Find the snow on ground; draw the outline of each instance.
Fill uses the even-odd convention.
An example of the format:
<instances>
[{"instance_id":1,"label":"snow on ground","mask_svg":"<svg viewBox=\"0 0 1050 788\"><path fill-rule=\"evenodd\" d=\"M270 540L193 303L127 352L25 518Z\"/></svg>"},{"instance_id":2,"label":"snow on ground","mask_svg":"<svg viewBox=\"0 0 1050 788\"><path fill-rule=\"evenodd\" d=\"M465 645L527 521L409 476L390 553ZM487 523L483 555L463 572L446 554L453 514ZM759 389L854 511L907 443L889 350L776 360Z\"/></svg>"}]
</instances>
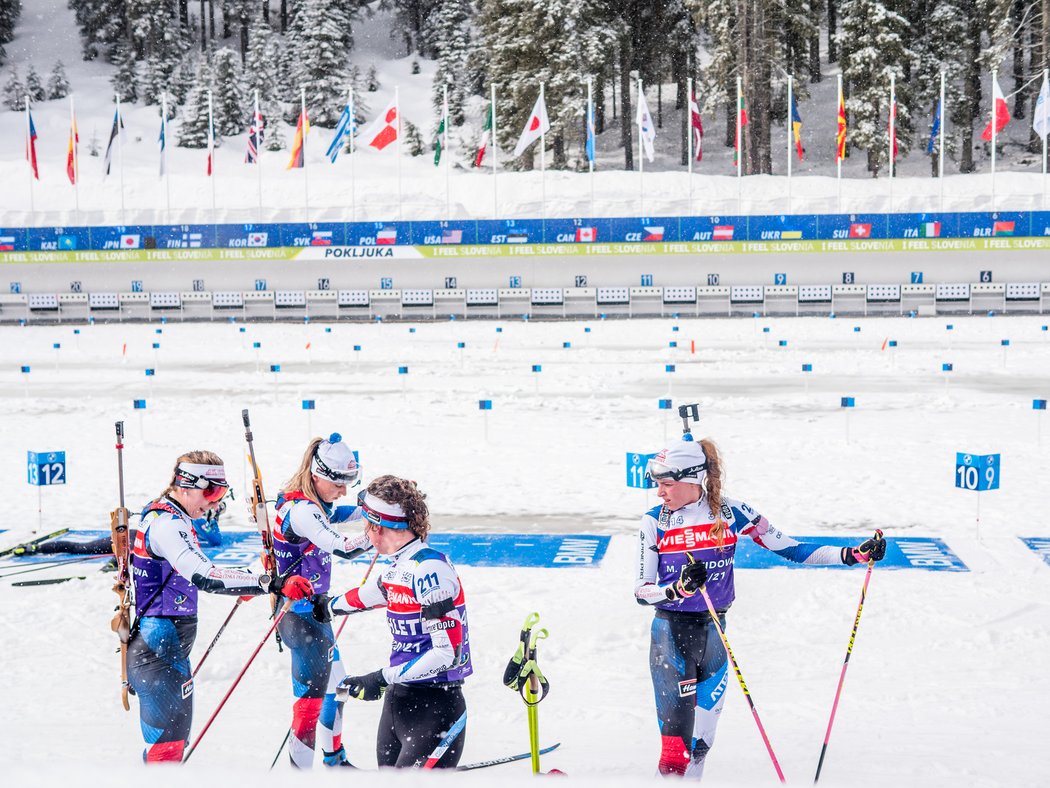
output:
<instances>
[{"instance_id":1,"label":"snow on ground","mask_svg":"<svg viewBox=\"0 0 1050 788\"><path fill-rule=\"evenodd\" d=\"M647 665L649 612L632 601L634 529L647 495L624 487L624 453L656 449L678 434L677 419L656 408L659 397L701 402L701 431L720 442L728 469L727 494L746 500L792 535L936 535L946 540L972 572L875 571L822 778L826 785L1043 785L1046 774L1038 743L1047 723L1050 570L1015 537L1050 535L1046 476L1050 430L1030 404L1050 392L1045 317L952 318L948 319L639 320L538 323L480 321L411 325L265 325L149 324L0 328L0 417L5 447L0 463L8 514L0 545L23 539L37 522L37 492L25 483L25 450L66 450L70 484L43 490L43 526L105 527L116 496L113 421L127 419L126 490L133 510L161 490L178 452L208 446L226 459L241 502L244 445L239 409L251 407L259 458L271 496L296 465L308 435L338 430L361 451L367 478L387 471L415 478L428 494L437 530L611 533L610 551L599 569L463 568L476 670L466 689L470 714L465 761L522 751L528 747L524 706L499 681L526 612L538 610L552 633L540 656L553 690L540 709L541 740L563 744L543 765L610 784L636 784L654 775L659 742ZM0 587L5 633L6 712L0 719L6 785L52 785L140 777L137 716L120 710L109 576L87 572L87 580L37 588ZM806 782L814 771L859 594L863 571L739 570L728 635L788 779ZM263 779L289 717L288 657L268 645L187 767L193 776L162 770L148 776L158 787L191 778ZM710 785L773 784L775 777L739 688L732 686L706 776ZM264 604L255 602L240 612L200 675L196 690L195 735L266 629ZM975 524L976 496L952 486L957 450L1003 453L1003 488L982 495L980 531ZM380 615L355 617L342 640L345 663L355 673L376 668L384 661L389 637ZM358 764L371 768L379 703L347 709L348 750ZM204 597L195 662L230 607L228 599ZM528 765L521 763L453 778L483 783L527 777ZM362 570L340 565L336 585L356 584ZM855 396L848 442L840 396ZM249 527L237 504L223 527ZM281 764L281 781L339 779L293 774ZM299 402L317 399L311 425ZM130 408L135 397L149 401L145 415ZM955 367L947 384L939 369L949 360ZM478 411L480 398L493 399L492 412ZM808 390L800 364L813 363ZM354 774L360 785L380 780Z\"/></svg>"},{"instance_id":2,"label":"snow on ground","mask_svg":"<svg viewBox=\"0 0 1050 788\"><path fill-rule=\"evenodd\" d=\"M645 162L645 174L624 172L618 120L613 120L610 93L607 131L598 138L597 174L558 171L523 173L476 171L468 166L484 116L483 101L475 101L473 128L451 136L451 171L434 167L431 152L413 159L405 148L399 168L396 150L363 150L332 165L323 157L333 132L316 127L308 137L306 170L287 171L289 152L264 153L261 168L245 165L246 133L224 140L217 152L214 180L206 176L207 151L176 148L177 122L172 124L169 140L170 185L159 177L159 108L138 105L125 108L127 140L123 150L123 188L117 156L110 176L104 178L102 160L113 117L112 66L82 62L73 13L63 0L35 0L26 4L3 72L32 63L45 79L58 56L64 61L76 103L81 139L81 184L78 197L65 175L70 110L66 100L43 102L34 108L41 176L31 192L25 153L24 114L0 110L0 178L8 186L0 195L4 226L159 223L427 219L512 217L649 215L1030 209L1045 208L1046 178L1040 174L1039 157L1027 152L1028 122L1020 119L1007 127L994 185L987 150L975 152L980 171L973 175L950 175L941 183L929 176L924 122L918 119L913 151L898 162L898 179L870 178L860 153L844 162L842 184L835 179L835 71L828 68L821 83L808 86L812 99L799 101L807 160L793 163L794 178L784 177L789 146L786 129L774 128L774 175L736 179L732 148L724 147L725 114L721 106L707 115L704 159L691 180L678 160L680 115L673 109L674 85L663 86L664 122L658 131L656 162ZM431 100L434 63L420 58L421 74L410 74L413 60L389 34L392 18L382 10L355 26L356 47L351 59L364 73L375 63L381 86L379 92L363 95L373 115L386 107L398 85L403 117L417 125L429 146L438 116ZM655 86L649 86L647 101L657 114ZM258 198L260 168L263 180L261 207ZM285 137L289 144L295 130L286 126ZM94 140L97 158L88 152Z\"/></svg>"}]
</instances>

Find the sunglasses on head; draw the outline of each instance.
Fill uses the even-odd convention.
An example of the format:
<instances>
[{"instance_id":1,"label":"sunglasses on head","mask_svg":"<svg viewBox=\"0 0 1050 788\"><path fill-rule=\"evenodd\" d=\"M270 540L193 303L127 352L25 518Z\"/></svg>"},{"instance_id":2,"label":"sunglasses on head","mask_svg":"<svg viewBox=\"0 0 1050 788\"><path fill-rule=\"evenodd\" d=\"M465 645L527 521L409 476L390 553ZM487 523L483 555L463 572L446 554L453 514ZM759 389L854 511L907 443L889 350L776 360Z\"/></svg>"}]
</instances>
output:
<instances>
[{"instance_id":1,"label":"sunglasses on head","mask_svg":"<svg viewBox=\"0 0 1050 788\"><path fill-rule=\"evenodd\" d=\"M319 475L334 483L349 486L354 486L359 482L360 474L359 468L355 467L344 471L337 470L332 468L323 461L315 451L314 458L317 467L316 469Z\"/></svg>"},{"instance_id":2,"label":"sunglasses on head","mask_svg":"<svg viewBox=\"0 0 1050 788\"><path fill-rule=\"evenodd\" d=\"M646 470L646 476L655 481L671 480L680 481L684 478L698 476L698 474L706 469L706 464L701 464L683 469L679 469L650 459L647 465Z\"/></svg>"},{"instance_id":3,"label":"sunglasses on head","mask_svg":"<svg viewBox=\"0 0 1050 788\"><path fill-rule=\"evenodd\" d=\"M180 467L176 472L176 482L178 487L189 489L200 489L206 501L213 503L220 502L229 490L229 485L225 480L211 479L203 475L195 475Z\"/></svg>"}]
</instances>

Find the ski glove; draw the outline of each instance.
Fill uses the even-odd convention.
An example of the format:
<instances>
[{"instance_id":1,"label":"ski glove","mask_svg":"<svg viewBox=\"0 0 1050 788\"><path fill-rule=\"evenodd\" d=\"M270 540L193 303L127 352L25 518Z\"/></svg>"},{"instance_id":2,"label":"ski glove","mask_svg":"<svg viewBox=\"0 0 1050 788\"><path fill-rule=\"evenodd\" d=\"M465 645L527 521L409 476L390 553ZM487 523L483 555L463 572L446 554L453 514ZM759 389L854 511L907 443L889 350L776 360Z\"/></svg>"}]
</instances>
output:
<instances>
[{"instance_id":1,"label":"ski glove","mask_svg":"<svg viewBox=\"0 0 1050 788\"><path fill-rule=\"evenodd\" d=\"M298 575L292 575L286 578L270 575L259 575L259 584L264 593L276 593L292 601L298 601L313 595L313 588L311 583L308 579Z\"/></svg>"},{"instance_id":2,"label":"ski glove","mask_svg":"<svg viewBox=\"0 0 1050 788\"><path fill-rule=\"evenodd\" d=\"M886 553L886 542L881 531L876 531L875 537L865 540L860 546L853 548L843 548L842 555L842 560L845 565L851 566L861 563L866 563L870 560L876 562L883 560Z\"/></svg>"},{"instance_id":3,"label":"ski glove","mask_svg":"<svg viewBox=\"0 0 1050 788\"><path fill-rule=\"evenodd\" d=\"M669 601L677 601L683 598L693 596L705 584L708 575L705 564L701 562L692 562L683 566L678 580L666 588L665 592Z\"/></svg>"},{"instance_id":4,"label":"ski glove","mask_svg":"<svg viewBox=\"0 0 1050 788\"><path fill-rule=\"evenodd\" d=\"M316 596L313 600L313 618L320 624L330 623L332 619L332 612L330 606L330 600L328 596L323 594Z\"/></svg>"},{"instance_id":5,"label":"ski glove","mask_svg":"<svg viewBox=\"0 0 1050 788\"><path fill-rule=\"evenodd\" d=\"M336 701L344 700L351 698L367 701L380 700L387 686L382 670L378 670L362 676L349 676L343 679L336 688Z\"/></svg>"}]
</instances>

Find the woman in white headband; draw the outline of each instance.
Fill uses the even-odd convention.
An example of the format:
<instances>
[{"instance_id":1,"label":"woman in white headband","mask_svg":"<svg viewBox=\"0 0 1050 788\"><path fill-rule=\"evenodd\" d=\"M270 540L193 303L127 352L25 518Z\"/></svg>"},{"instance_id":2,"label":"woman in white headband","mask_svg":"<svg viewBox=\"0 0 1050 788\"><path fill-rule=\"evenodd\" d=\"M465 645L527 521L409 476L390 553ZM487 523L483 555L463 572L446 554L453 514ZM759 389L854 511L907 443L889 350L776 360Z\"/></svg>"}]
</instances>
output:
<instances>
[{"instance_id":1,"label":"woman in white headband","mask_svg":"<svg viewBox=\"0 0 1050 788\"><path fill-rule=\"evenodd\" d=\"M466 710L461 684L472 673L464 592L459 576L446 556L426 544L430 523L426 499L413 482L389 475L375 479L358 499L373 547L392 561L379 578L332 600L332 613L342 615L369 608L385 607L393 639L389 666L365 675L348 677L340 683L340 693L361 700L385 699L377 739L377 759L380 767L409 767L421 765ZM437 763L437 768L454 768L459 762L465 739L465 728Z\"/></svg>"},{"instance_id":2,"label":"woman in white headband","mask_svg":"<svg viewBox=\"0 0 1050 788\"><path fill-rule=\"evenodd\" d=\"M198 591L239 596L254 596L275 592L294 600L313 594L309 581L298 575L256 575L243 570L216 567L201 550L192 521L218 505L229 489L222 460L210 451L195 451L179 456L167 488L143 510L131 557L136 614L127 653L129 685L139 700L141 725L147 748L144 754L145 762L181 761L191 728L193 683L189 657L196 635Z\"/></svg>"},{"instance_id":3,"label":"woman in white headband","mask_svg":"<svg viewBox=\"0 0 1050 788\"><path fill-rule=\"evenodd\" d=\"M331 581L332 555L351 560L370 548L368 537L360 530L353 536L342 536L332 524L361 518L355 506L337 506L333 504L359 483L360 470L354 454L338 433L332 433L328 439L316 438L309 443L297 470L278 496L274 542L278 573L296 572L310 579L316 597L295 602L279 625L281 636L291 652L292 689L295 697L289 740L289 754L293 767L311 768L316 747L320 746L325 766L350 766L342 742L342 703L336 703L335 687L345 675L327 607L327 594Z\"/></svg>"}]
</instances>

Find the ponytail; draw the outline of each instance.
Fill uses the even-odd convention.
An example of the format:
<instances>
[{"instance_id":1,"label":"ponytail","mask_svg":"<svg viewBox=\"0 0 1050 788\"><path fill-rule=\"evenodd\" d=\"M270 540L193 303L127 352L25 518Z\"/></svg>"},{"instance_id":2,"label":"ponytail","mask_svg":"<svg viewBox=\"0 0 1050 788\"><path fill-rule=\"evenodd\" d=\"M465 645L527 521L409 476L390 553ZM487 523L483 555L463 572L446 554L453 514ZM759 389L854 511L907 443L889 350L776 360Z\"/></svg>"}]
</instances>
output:
<instances>
[{"instance_id":1,"label":"ponytail","mask_svg":"<svg viewBox=\"0 0 1050 788\"><path fill-rule=\"evenodd\" d=\"M704 490L710 510L713 521L711 532L715 537L719 549L723 549L727 525L722 516L722 487L724 479L724 471L717 446L709 439L705 438L699 441L706 458L706 476L704 482Z\"/></svg>"}]
</instances>

